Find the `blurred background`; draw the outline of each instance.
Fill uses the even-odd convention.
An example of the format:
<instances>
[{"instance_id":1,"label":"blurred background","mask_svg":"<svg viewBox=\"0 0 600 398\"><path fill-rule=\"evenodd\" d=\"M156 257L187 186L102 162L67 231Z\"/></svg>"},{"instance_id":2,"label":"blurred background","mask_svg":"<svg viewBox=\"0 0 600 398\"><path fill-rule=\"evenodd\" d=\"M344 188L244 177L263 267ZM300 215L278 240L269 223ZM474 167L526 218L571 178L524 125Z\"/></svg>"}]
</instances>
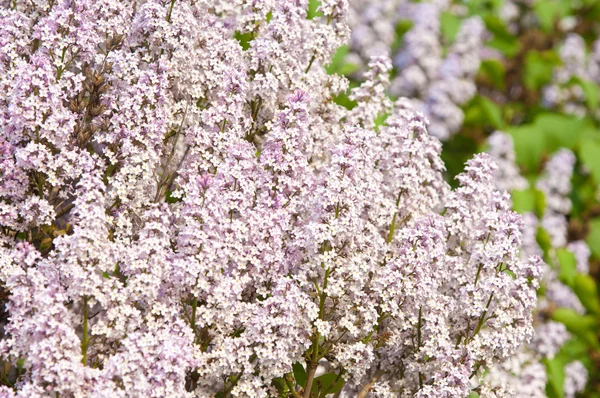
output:
<instances>
[{"instance_id":1,"label":"blurred background","mask_svg":"<svg viewBox=\"0 0 600 398\"><path fill-rule=\"evenodd\" d=\"M464 162L477 152L489 152L498 164L498 188L510 192L514 209L524 216L522 255L541 254L546 262L536 316L536 336L515 358L490 370L486 377L499 386L507 384L522 397L600 397L600 303L597 286L600 278L600 0L350 0L351 39L349 45L339 48L327 72L345 75L353 88L362 81L372 56L389 55L393 65L388 95L419 110L430 120L429 132L443 142L443 155L450 184L457 185L453 177L462 171ZM335 98L340 105L350 108L355 104L346 93ZM317 12L319 1L310 0L309 18Z\"/></svg>"}]
</instances>

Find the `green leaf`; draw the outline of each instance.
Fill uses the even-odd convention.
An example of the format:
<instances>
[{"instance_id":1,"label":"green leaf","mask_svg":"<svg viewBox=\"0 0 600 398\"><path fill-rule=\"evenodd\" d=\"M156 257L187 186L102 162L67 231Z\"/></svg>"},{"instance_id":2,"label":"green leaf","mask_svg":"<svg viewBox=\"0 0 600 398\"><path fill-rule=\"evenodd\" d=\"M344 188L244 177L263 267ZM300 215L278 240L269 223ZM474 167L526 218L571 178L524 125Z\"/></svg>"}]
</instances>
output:
<instances>
[{"instance_id":1,"label":"green leaf","mask_svg":"<svg viewBox=\"0 0 600 398\"><path fill-rule=\"evenodd\" d=\"M468 1L462 1L461 6L467 7L470 15L475 14L482 14L487 15L486 12L489 13L493 11L498 11L499 7L503 5L505 0L470 0Z\"/></svg>"},{"instance_id":2,"label":"green leaf","mask_svg":"<svg viewBox=\"0 0 600 398\"><path fill-rule=\"evenodd\" d=\"M336 51L332 58L330 64L326 66L326 70L328 74L349 75L355 72L360 68L359 65L354 64L346 62L346 57L349 51L348 45L341 45Z\"/></svg>"},{"instance_id":3,"label":"green leaf","mask_svg":"<svg viewBox=\"0 0 600 398\"><path fill-rule=\"evenodd\" d=\"M380 127L384 125L387 119L390 115L389 113L380 113L376 118L374 121L375 125L375 130L378 131Z\"/></svg>"},{"instance_id":4,"label":"green leaf","mask_svg":"<svg viewBox=\"0 0 600 398\"><path fill-rule=\"evenodd\" d=\"M336 95L334 95L334 101L335 103L344 107L349 110L353 109L357 104L357 102L353 100L351 100L346 92L343 92Z\"/></svg>"},{"instance_id":5,"label":"green leaf","mask_svg":"<svg viewBox=\"0 0 600 398\"><path fill-rule=\"evenodd\" d=\"M493 40L488 41L487 45L500 51L507 57L513 57L520 51L520 44L518 40L508 29L505 23L497 17L492 15L487 15L483 17L487 30L493 34Z\"/></svg>"},{"instance_id":6,"label":"green leaf","mask_svg":"<svg viewBox=\"0 0 600 398\"><path fill-rule=\"evenodd\" d=\"M500 107L486 97L482 96L476 96L470 101L465 110L465 117L464 121L465 125L472 125L482 127L490 126L497 129L503 126L502 112Z\"/></svg>"},{"instance_id":7,"label":"green leaf","mask_svg":"<svg viewBox=\"0 0 600 398\"><path fill-rule=\"evenodd\" d=\"M584 131L591 127L591 121L571 116L554 113L546 113L538 116L535 120L534 125L540 128L545 136L545 143L547 152L550 153L562 148L574 149L579 143Z\"/></svg>"},{"instance_id":8,"label":"green leaf","mask_svg":"<svg viewBox=\"0 0 600 398\"><path fill-rule=\"evenodd\" d=\"M544 228L538 227L536 236L536 240L538 244L543 251L544 253L544 257L547 258L550 248L552 248L551 239L548 233Z\"/></svg>"},{"instance_id":9,"label":"green leaf","mask_svg":"<svg viewBox=\"0 0 600 398\"><path fill-rule=\"evenodd\" d=\"M305 387L307 379L307 375L305 370L302 364L298 362L296 362L292 365L294 377L296 381L297 384L303 387Z\"/></svg>"},{"instance_id":10,"label":"green leaf","mask_svg":"<svg viewBox=\"0 0 600 398\"><path fill-rule=\"evenodd\" d=\"M344 63L344 64L340 66L337 72L337 74L346 76L351 75L356 72L360 69L359 65L347 62Z\"/></svg>"},{"instance_id":11,"label":"green leaf","mask_svg":"<svg viewBox=\"0 0 600 398\"><path fill-rule=\"evenodd\" d=\"M466 161L472 158L475 153L479 152L477 142L471 137L461 134L456 134L444 143L442 150L442 160L446 166L449 182L454 189L460 184L455 177L460 173L464 171Z\"/></svg>"},{"instance_id":12,"label":"green leaf","mask_svg":"<svg viewBox=\"0 0 600 398\"><path fill-rule=\"evenodd\" d=\"M288 389L284 379L282 377L278 377L273 379L272 383L279 393L283 393L287 391Z\"/></svg>"},{"instance_id":13,"label":"green leaf","mask_svg":"<svg viewBox=\"0 0 600 398\"><path fill-rule=\"evenodd\" d=\"M501 52L505 56L509 58L516 56L519 52L521 48L520 42L517 40L508 40L500 38L495 37L487 42L487 46L491 48L495 49Z\"/></svg>"},{"instance_id":14,"label":"green leaf","mask_svg":"<svg viewBox=\"0 0 600 398\"><path fill-rule=\"evenodd\" d=\"M395 33L396 33L394 42L392 45L392 50L396 51L402 47L403 39L404 35L412 28L413 24L412 20L404 19L400 19L395 27Z\"/></svg>"},{"instance_id":15,"label":"green leaf","mask_svg":"<svg viewBox=\"0 0 600 398\"><path fill-rule=\"evenodd\" d=\"M548 396L554 398L564 398L564 385L565 375L564 368L565 364L563 360L556 357L552 359L546 359L545 361L547 377L548 377L547 392Z\"/></svg>"},{"instance_id":16,"label":"green leaf","mask_svg":"<svg viewBox=\"0 0 600 398\"><path fill-rule=\"evenodd\" d=\"M317 377L314 381L315 385L320 393L319 397L324 397L328 394L333 394L339 392L343 387L345 382L344 379L335 373L327 373Z\"/></svg>"},{"instance_id":17,"label":"green leaf","mask_svg":"<svg viewBox=\"0 0 600 398\"><path fill-rule=\"evenodd\" d=\"M594 317L590 315L583 315L574 310L567 308L558 308L553 312L552 317L553 320L563 323L569 330L575 333L592 329L596 327L598 320Z\"/></svg>"},{"instance_id":18,"label":"green leaf","mask_svg":"<svg viewBox=\"0 0 600 398\"><path fill-rule=\"evenodd\" d=\"M496 37L508 40L516 40L513 34L509 30L505 22L496 16L488 15L483 18L487 29L490 32Z\"/></svg>"},{"instance_id":19,"label":"green leaf","mask_svg":"<svg viewBox=\"0 0 600 398\"><path fill-rule=\"evenodd\" d=\"M586 97L586 105L590 111L595 112L598 108L600 97L600 90L597 84L591 81L583 79L577 76L576 76L571 79L573 83L578 84L582 89Z\"/></svg>"},{"instance_id":20,"label":"green leaf","mask_svg":"<svg viewBox=\"0 0 600 398\"><path fill-rule=\"evenodd\" d=\"M574 285L575 279L577 273L576 264L576 259L574 254L563 248L556 251L559 262L560 267L559 274L559 279L568 285L572 287Z\"/></svg>"},{"instance_id":21,"label":"green leaf","mask_svg":"<svg viewBox=\"0 0 600 398\"><path fill-rule=\"evenodd\" d=\"M239 42L241 46L244 51L248 50L250 47L250 42L255 38L253 33L249 32L243 33L236 31L234 35L234 38Z\"/></svg>"},{"instance_id":22,"label":"green leaf","mask_svg":"<svg viewBox=\"0 0 600 398\"><path fill-rule=\"evenodd\" d=\"M498 88L503 90L505 87L505 68L503 63L495 59L483 60L480 67L480 74L484 76Z\"/></svg>"},{"instance_id":23,"label":"green leaf","mask_svg":"<svg viewBox=\"0 0 600 398\"><path fill-rule=\"evenodd\" d=\"M596 283L592 277L588 275L583 274L579 274L574 277L574 291L585 308L590 312L596 314L600 313L600 301L598 296L598 292Z\"/></svg>"},{"instance_id":24,"label":"green leaf","mask_svg":"<svg viewBox=\"0 0 600 398\"><path fill-rule=\"evenodd\" d=\"M447 12L442 12L440 19L442 36L448 43L454 42L456 36L459 30L461 23L461 19L453 13Z\"/></svg>"},{"instance_id":25,"label":"green leaf","mask_svg":"<svg viewBox=\"0 0 600 398\"><path fill-rule=\"evenodd\" d=\"M532 188L534 192L535 202L535 210L534 212L539 219L541 219L546 209L546 198L544 193L538 189Z\"/></svg>"},{"instance_id":26,"label":"green leaf","mask_svg":"<svg viewBox=\"0 0 600 398\"><path fill-rule=\"evenodd\" d=\"M546 51L542 52L531 50L525 55L524 74L523 79L526 87L531 90L539 90L543 86L547 84L552 80L554 67L560 63L560 59L556 53L552 51Z\"/></svg>"},{"instance_id":27,"label":"green leaf","mask_svg":"<svg viewBox=\"0 0 600 398\"><path fill-rule=\"evenodd\" d=\"M537 170L546 146L546 138L543 131L538 126L532 125L522 125L524 126L512 127L504 130L511 135L513 139L516 154L517 162L521 167L525 168L529 172Z\"/></svg>"},{"instance_id":28,"label":"green leaf","mask_svg":"<svg viewBox=\"0 0 600 398\"><path fill-rule=\"evenodd\" d=\"M589 226L590 230L586 239L586 241L591 249L592 253L595 258L600 259L600 217L596 217L589 222Z\"/></svg>"},{"instance_id":29,"label":"green leaf","mask_svg":"<svg viewBox=\"0 0 600 398\"><path fill-rule=\"evenodd\" d=\"M481 96L480 99L481 106L488 120L492 126L498 129L502 127L504 123L502 117L502 111L500 107L496 104L486 97Z\"/></svg>"},{"instance_id":30,"label":"green leaf","mask_svg":"<svg viewBox=\"0 0 600 398\"><path fill-rule=\"evenodd\" d=\"M579 150L579 155L581 159L583 164L590 170L593 177L596 183L600 185L600 143L593 139L587 139L582 141ZM597 242L600 243L600 240Z\"/></svg>"},{"instance_id":31,"label":"green leaf","mask_svg":"<svg viewBox=\"0 0 600 398\"><path fill-rule=\"evenodd\" d=\"M561 352L565 354L568 358L576 360L580 360L588 356L588 347L584 341L579 338L575 336L573 337L564 344L561 349Z\"/></svg>"},{"instance_id":32,"label":"green leaf","mask_svg":"<svg viewBox=\"0 0 600 398\"><path fill-rule=\"evenodd\" d=\"M516 191L512 191L511 194L513 205L513 210L522 214L530 212L535 214L540 218L545 209L545 196L542 192L534 188L529 188L531 189Z\"/></svg>"},{"instance_id":33,"label":"green leaf","mask_svg":"<svg viewBox=\"0 0 600 398\"><path fill-rule=\"evenodd\" d=\"M570 14L571 9L570 2L573 0L537 0L534 4L534 12L540 22L540 24L545 31L550 32L554 27L554 22L559 19Z\"/></svg>"},{"instance_id":34,"label":"green leaf","mask_svg":"<svg viewBox=\"0 0 600 398\"><path fill-rule=\"evenodd\" d=\"M308 5L307 15L307 19L313 19L318 16L324 15L320 12L319 8L321 4L321 0L309 0Z\"/></svg>"},{"instance_id":35,"label":"green leaf","mask_svg":"<svg viewBox=\"0 0 600 398\"><path fill-rule=\"evenodd\" d=\"M596 335L596 332L598 324L598 319L591 315L583 315L571 309L563 308L558 308L552 315L552 319L565 325L568 331L578 336L588 344L595 348L599 348L600 344Z\"/></svg>"},{"instance_id":36,"label":"green leaf","mask_svg":"<svg viewBox=\"0 0 600 398\"><path fill-rule=\"evenodd\" d=\"M344 63L345 58L349 51L349 47L346 45L342 45L337 49L332 58L330 63L325 68L328 74L334 74Z\"/></svg>"}]
</instances>

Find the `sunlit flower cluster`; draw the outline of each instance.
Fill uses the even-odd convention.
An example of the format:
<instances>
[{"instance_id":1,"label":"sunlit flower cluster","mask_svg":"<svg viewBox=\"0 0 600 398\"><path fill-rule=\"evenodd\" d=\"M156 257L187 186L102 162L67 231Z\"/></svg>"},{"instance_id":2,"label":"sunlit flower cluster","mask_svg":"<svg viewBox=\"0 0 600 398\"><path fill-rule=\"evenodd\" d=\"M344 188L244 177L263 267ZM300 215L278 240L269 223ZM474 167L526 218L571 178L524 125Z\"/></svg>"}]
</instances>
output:
<instances>
[{"instance_id":1,"label":"sunlit flower cluster","mask_svg":"<svg viewBox=\"0 0 600 398\"><path fill-rule=\"evenodd\" d=\"M511 210L508 194L495 188L495 162L484 153L469 161L455 191L445 181L440 142L428 133L427 119L401 100L394 104L386 97L391 61L383 56L370 60L364 83L349 93L356 106L350 110L333 102L335 95L349 88L346 78L327 74L324 66L349 36L346 0L323 0L317 13L309 17L307 0L204 1L170 0L126 1L58 0L49 2L11 2L1 8L0 41L0 281L8 293L9 318L0 347L3 368L15 370L0 391L2 397L259 397L309 395L324 385L315 379L317 367L335 374L349 395L368 383L376 396L466 397L488 367L508 359L533 337L532 316L542 264L538 256L521 257L523 219ZM444 64L446 77L463 81L462 58L471 47L472 33L464 31ZM480 22L473 20L470 29L480 32Z\"/></svg>"}]
</instances>

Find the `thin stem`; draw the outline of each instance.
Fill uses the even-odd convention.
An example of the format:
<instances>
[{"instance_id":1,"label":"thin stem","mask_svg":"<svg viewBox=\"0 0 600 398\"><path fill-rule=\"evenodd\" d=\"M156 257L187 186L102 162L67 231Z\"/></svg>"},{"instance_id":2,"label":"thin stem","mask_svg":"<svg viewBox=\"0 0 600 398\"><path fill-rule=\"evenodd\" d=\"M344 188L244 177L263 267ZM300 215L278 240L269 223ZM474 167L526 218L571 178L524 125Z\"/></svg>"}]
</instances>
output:
<instances>
[{"instance_id":1,"label":"thin stem","mask_svg":"<svg viewBox=\"0 0 600 398\"><path fill-rule=\"evenodd\" d=\"M397 215L399 213L395 212L391 223L389 232L388 236L387 241L388 244L392 242L395 230Z\"/></svg>"},{"instance_id":2,"label":"thin stem","mask_svg":"<svg viewBox=\"0 0 600 398\"><path fill-rule=\"evenodd\" d=\"M422 307L419 307L418 322L417 328L418 326L417 335L418 348L420 351L421 345L421 337L422 317ZM419 374L419 389L423 389L423 375L420 371Z\"/></svg>"},{"instance_id":3,"label":"thin stem","mask_svg":"<svg viewBox=\"0 0 600 398\"><path fill-rule=\"evenodd\" d=\"M319 347L320 333L316 330L313 342L312 354L311 358L307 363L307 380L305 388L303 397L308 398L310 397L315 374L318 364L319 358ZM330 272L329 268L325 272L324 280L322 289L320 290L319 315L319 319L322 320L323 319L326 296L325 290L327 287L328 279Z\"/></svg>"},{"instance_id":4,"label":"thin stem","mask_svg":"<svg viewBox=\"0 0 600 398\"><path fill-rule=\"evenodd\" d=\"M37 177L37 181L38 193L39 197L43 199L44 195L44 178L41 172L36 172Z\"/></svg>"},{"instance_id":5,"label":"thin stem","mask_svg":"<svg viewBox=\"0 0 600 398\"><path fill-rule=\"evenodd\" d=\"M295 389L295 387L292 383L292 381L288 374L285 377L284 375L284 380L289 390L294 398L301 398L301 397Z\"/></svg>"},{"instance_id":6,"label":"thin stem","mask_svg":"<svg viewBox=\"0 0 600 398\"><path fill-rule=\"evenodd\" d=\"M191 317L192 327L195 332L196 330L196 321L197 303L197 299L194 295L194 298L192 304L192 312Z\"/></svg>"},{"instance_id":7,"label":"thin stem","mask_svg":"<svg viewBox=\"0 0 600 398\"><path fill-rule=\"evenodd\" d=\"M328 389L324 390L322 390L320 395L323 396L328 395L332 388L337 384L341 377L344 370L343 367L338 374L336 378L332 384L330 385Z\"/></svg>"},{"instance_id":8,"label":"thin stem","mask_svg":"<svg viewBox=\"0 0 600 398\"><path fill-rule=\"evenodd\" d=\"M370 388L377 382L384 373L383 371L379 370L378 369L366 385L361 385L360 387L361 389L357 395L357 398L366 398L368 393L370 392Z\"/></svg>"},{"instance_id":9,"label":"thin stem","mask_svg":"<svg viewBox=\"0 0 600 398\"><path fill-rule=\"evenodd\" d=\"M485 320L486 315L494 295L493 291L489 298L487 303L486 308L481 315L478 323L471 339L477 335L477 334L481 329Z\"/></svg>"},{"instance_id":10,"label":"thin stem","mask_svg":"<svg viewBox=\"0 0 600 398\"><path fill-rule=\"evenodd\" d=\"M60 80L61 77L65 67L64 62L65 54L66 56L67 47L64 47L62 50L61 61L61 65L57 70L56 81Z\"/></svg>"},{"instance_id":11,"label":"thin stem","mask_svg":"<svg viewBox=\"0 0 600 398\"><path fill-rule=\"evenodd\" d=\"M392 222L391 223L387 241L388 244L392 242L394 233L395 232L397 215L398 215L398 211L396 211L393 216ZM396 204L396 209L399 206L403 191L401 190L398 195L397 197Z\"/></svg>"},{"instance_id":12,"label":"thin stem","mask_svg":"<svg viewBox=\"0 0 600 398\"><path fill-rule=\"evenodd\" d=\"M223 393L223 397L227 397L229 394L237 384L243 374L243 370L240 372L235 376L233 381L232 381L230 386L224 389Z\"/></svg>"},{"instance_id":13,"label":"thin stem","mask_svg":"<svg viewBox=\"0 0 600 398\"><path fill-rule=\"evenodd\" d=\"M111 211L112 211L112 209L120 203L120 199L117 197L111 205L106 211L107 213Z\"/></svg>"},{"instance_id":14,"label":"thin stem","mask_svg":"<svg viewBox=\"0 0 600 398\"><path fill-rule=\"evenodd\" d=\"M313 55L310 60L308 65L305 71L305 74L308 73L312 65L315 60L316 56L314 55Z\"/></svg>"},{"instance_id":15,"label":"thin stem","mask_svg":"<svg viewBox=\"0 0 600 398\"><path fill-rule=\"evenodd\" d=\"M473 371L470 376L469 379L473 377L479 370L481 366L481 363L478 363Z\"/></svg>"},{"instance_id":16,"label":"thin stem","mask_svg":"<svg viewBox=\"0 0 600 398\"><path fill-rule=\"evenodd\" d=\"M74 207L75 206L73 202L72 202L56 212L56 216L55 218L57 219L63 216L72 210Z\"/></svg>"},{"instance_id":17,"label":"thin stem","mask_svg":"<svg viewBox=\"0 0 600 398\"><path fill-rule=\"evenodd\" d=\"M303 398L310 398L311 396L312 385L314 381L314 378L317 367L317 363L312 361L307 362L307 379L306 386L304 391Z\"/></svg>"},{"instance_id":18,"label":"thin stem","mask_svg":"<svg viewBox=\"0 0 600 398\"><path fill-rule=\"evenodd\" d=\"M167 17L167 22L171 23L171 17L174 6L176 0L171 0L170 8Z\"/></svg>"},{"instance_id":19,"label":"thin stem","mask_svg":"<svg viewBox=\"0 0 600 398\"><path fill-rule=\"evenodd\" d=\"M474 285L476 285L478 281L480 274L481 271L483 266L483 263L480 263L477 270L476 277L474 281Z\"/></svg>"},{"instance_id":20,"label":"thin stem","mask_svg":"<svg viewBox=\"0 0 600 398\"><path fill-rule=\"evenodd\" d=\"M87 367L87 351L89 342L88 333L88 298L84 296L83 301L83 333L81 345L82 353L82 364Z\"/></svg>"}]
</instances>

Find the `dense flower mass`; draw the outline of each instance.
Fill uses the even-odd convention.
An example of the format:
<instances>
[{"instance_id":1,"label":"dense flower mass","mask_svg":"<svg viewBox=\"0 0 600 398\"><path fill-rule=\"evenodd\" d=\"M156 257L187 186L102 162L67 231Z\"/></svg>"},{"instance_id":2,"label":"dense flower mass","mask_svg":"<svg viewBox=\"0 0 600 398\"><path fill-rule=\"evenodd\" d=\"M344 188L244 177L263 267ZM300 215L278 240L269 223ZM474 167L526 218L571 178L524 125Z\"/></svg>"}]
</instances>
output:
<instances>
[{"instance_id":1,"label":"dense flower mass","mask_svg":"<svg viewBox=\"0 0 600 398\"><path fill-rule=\"evenodd\" d=\"M599 2L565 2L560 4L550 0L509 0L493 2L432 0L350 0L350 20L352 36L346 61L362 70L372 55L391 54L394 61L389 95L410 97L402 101L422 111L430 121L428 132L444 141L444 157L451 175L462 171L462 152L477 152L486 148L499 167L494 172L496 188L511 192L513 205L523 216L521 259L537 254L544 257L538 308L534 318L535 338L517 354L492 368L485 376L490 385L477 390L481 395L526 397L537 396L562 397L598 390L600 363L597 358L598 300L598 250L600 218L596 212L600 179L598 109L600 73L598 27L600 8ZM579 344L587 344L588 353L572 349ZM574 319L580 325L589 320L589 327L574 327ZM364 81L357 73L352 73L352 80ZM581 288L581 282L592 286L591 290Z\"/></svg>"},{"instance_id":2,"label":"dense flower mass","mask_svg":"<svg viewBox=\"0 0 600 398\"><path fill-rule=\"evenodd\" d=\"M518 353L501 364L495 365L486 377L490 384L498 388L504 388L506 393L518 398L537 397L546 397L546 386L548 379L543 362L553 358L572 336L563 324L548 319L544 312L553 307L562 307L581 313L585 311L576 294L558 279L558 267L544 264L541 279L545 294L538 303L538 310L534 317L534 337L530 343L522 347ZM568 234L566 217L572 205L568 195L571 191L571 180L575 159L573 153L566 149L562 149L549 159L542 175L535 186L545 195L546 209L540 221L533 213L527 213L524 218L527 225L522 231L523 237L522 255L533 254L541 254L542 250L536 241L536 237L538 226L548 231L551 248L550 255L553 264L558 264L557 251L566 248L574 254L577 271L584 273L588 271L589 246L583 241L575 241L567 244ZM496 186L511 190L525 189L529 185L518 173L516 169L513 142L510 136L501 132L496 132L489 137L489 153L502 167L502 173L497 173ZM565 367L564 395L568 397L574 397L576 393L584 388L587 378L587 371L580 361L573 361Z\"/></svg>"},{"instance_id":3,"label":"dense flower mass","mask_svg":"<svg viewBox=\"0 0 600 398\"><path fill-rule=\"evenodd\" d=\"M307 0L208 1L162 0L108 2L59 0L48 2L2 2L0 46L0 279L9 296L9 319L0 348L8 383L0 391L2 397L219 397L322 396L339 391L362 396L367 384L375 396L460 397L475 389L483 395L495 387L480 383L485 370L508 359L533 336L532 317L542 265L538 256L520 257L522 218L511 210L508 194L495 188L496 164L484 153L469 161L455 191L445 182L440 142L428 133L426 118L401 100L393 104L386 96L391 65L385 56L370 61L364 83L349 92L357 106L350 110L334 103L334 96L348 88L348 80L324 70L334 51L349 38L347 1L324 0L317 13L309 16ZM453 83L466 75L459 54L471 48L472 33L463 32L444 69ZM469 29L482 30L475 20Z\"/></svg>"}]
</instances>

